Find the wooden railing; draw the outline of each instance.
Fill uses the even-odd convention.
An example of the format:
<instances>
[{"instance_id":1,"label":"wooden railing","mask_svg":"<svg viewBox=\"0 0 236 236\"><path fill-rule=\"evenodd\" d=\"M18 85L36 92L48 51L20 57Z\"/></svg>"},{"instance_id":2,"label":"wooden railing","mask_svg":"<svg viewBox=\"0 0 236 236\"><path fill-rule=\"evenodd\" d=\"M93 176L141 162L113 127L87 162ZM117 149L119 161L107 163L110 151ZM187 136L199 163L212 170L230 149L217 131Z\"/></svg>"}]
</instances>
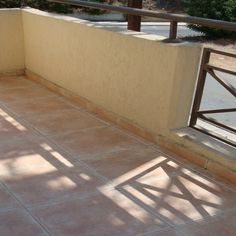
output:
<instances>
[{"instance_id":1,"label":"wooden railing","mask_svg":"<svg viewBox=\"0 0 236 236\"><path fill-rule=\"evenodd\" d=\"M121 13L126 14L129 16L139 16L135 18L128 18L129 22L128 23L128 29L133 30L139 31L140 27L140 22L136 22L141 20L141 16L150 17L167 20L170 24L169 39L176 39L177 35L178 25L179 22L204 26L211 28L224 29L222 30L236 31L236 23L218 20L195 17L184 15L178 14L162 13L154 11L138 9L143 5L140 4L129 4L129 6L135 6L139 8L129 7L116 6L94 2L87 1L71 0L48 0L48 1L78 6L92 8L107 10ZM27 0L22 0L22 5L23 7L27 5Z\"/></svg>"},{"instance_id":2,"label":"wooden railing","mask_svg":"<svg viewBox=\"0 0 236 236\"><path fill-rule=\"evenodd\" d=\"M193 105L191 118L190 122L190 126L216 138L227 143L236 147L236 88L226 77L230 74L230 78L235 79L235 85L236 83L236 60L235 61L235 70L223 68L216 65L211 64L211 55L214 54L218 55L225 56L232 59L236 58L236 54L229 53L216 50L208 48L205 48L203 52L201 65L195 97ZM225 107L214 109L201 109L202 99L205 88L207 77L209 74L208 79L215 80L217 84L223 87L226 92L230 93L233 100L233 107ZM212 130L207 128L207 125L205 127L197 124L199 120L206 122L206 124L211 125L216 127L221 130L220 134ZM219 121L215 118L209 117L209 115L213 115L216 114L225 114L226 120L225 122ZM234 122L235 124L231 125L227 122L228 118L227 114L235 114L235 118ZM216 107L221 106L219 105L226 106L224 103L225 97L224 99L223 95L219 99L223 102L218 104L212 104ZM214 95L207 91L207 94L210 98ZM233 140L227 137L227 133L232 137L234 137ZM218 91L214 91L215 93Z\"/></svg>"}]
</instances>

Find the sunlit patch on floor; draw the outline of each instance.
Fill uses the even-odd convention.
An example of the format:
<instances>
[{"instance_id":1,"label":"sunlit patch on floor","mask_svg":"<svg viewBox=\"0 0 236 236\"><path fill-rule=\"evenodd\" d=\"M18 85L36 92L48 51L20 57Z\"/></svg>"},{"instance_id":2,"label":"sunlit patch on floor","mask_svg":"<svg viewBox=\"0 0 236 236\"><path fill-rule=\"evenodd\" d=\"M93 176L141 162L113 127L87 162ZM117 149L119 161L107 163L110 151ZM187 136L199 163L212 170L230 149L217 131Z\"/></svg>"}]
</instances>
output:
<instances>
[{"instance_id":1,"label":"sunlit patch on floor","mask_svg":"<svg viewBox=\"0 0 236 236\"><path fill-rule=\"evenodd\" d=\"M17 129L20 131L26 131L27 129L13 118L13 117L7 114L4 110L0 109L0 117L4 118L6 121L7 121Z\"/></svg>"}]
</instances>

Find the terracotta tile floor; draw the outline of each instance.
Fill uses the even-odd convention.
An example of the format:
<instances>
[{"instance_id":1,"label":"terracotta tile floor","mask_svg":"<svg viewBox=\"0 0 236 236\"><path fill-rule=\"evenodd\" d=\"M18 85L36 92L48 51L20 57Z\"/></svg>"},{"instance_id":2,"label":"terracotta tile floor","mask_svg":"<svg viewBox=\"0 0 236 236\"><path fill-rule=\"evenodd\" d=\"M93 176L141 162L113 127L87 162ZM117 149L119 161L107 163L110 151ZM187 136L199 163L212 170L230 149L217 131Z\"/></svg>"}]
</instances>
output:
<instances>
[{"instance_id":1,"label":"terracotta tile floor","mask_svg":"<svg viewBox=\"0 0 236 236\"><path fill-rule=\"evenodd\" d=\"M44 235L111 236L117 235L126 236L155 236L230 235L236 235L236 188L230 185L215 179L202 170L187 163L163 153L161 149L97 118L76 106L65 99L22 77L14 78L0 79L0 235L6 236L11 235Z\"/></svg>"}]
</instances>

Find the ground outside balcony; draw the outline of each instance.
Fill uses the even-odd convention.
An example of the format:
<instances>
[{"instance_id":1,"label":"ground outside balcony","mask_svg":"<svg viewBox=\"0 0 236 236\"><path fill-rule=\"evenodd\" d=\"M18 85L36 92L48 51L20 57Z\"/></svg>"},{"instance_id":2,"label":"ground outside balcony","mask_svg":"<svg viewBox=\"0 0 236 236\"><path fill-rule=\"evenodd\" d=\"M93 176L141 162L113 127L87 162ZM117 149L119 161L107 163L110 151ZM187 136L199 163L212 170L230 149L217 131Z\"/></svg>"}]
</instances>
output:
<instances>
[{"instance_id":1,"label":"ground outside balcony","mask_svg":"<svg viewBox=\"0 0 236 236\"><path fill-rule=\"evenodd\" d=\"M161 148L116 127L92 115L68 100L23 77L0 79L0 235L5 236L22 235L26 236L40 235L113 236L166 236L217 235L222 236L227 235L231 236L236 235L236 187L222 181L214 177L207 172L191 164L176 156L163 152Z\"/></svg>"}]
</instances>

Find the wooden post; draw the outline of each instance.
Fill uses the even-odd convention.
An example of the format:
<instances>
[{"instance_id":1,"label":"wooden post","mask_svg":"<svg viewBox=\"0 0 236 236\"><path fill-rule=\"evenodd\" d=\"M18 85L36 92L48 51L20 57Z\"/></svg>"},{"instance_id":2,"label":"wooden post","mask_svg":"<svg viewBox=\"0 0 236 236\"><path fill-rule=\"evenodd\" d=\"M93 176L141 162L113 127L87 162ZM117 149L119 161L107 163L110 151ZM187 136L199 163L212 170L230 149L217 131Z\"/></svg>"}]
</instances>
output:
<instances>
[{"instance_id":1,"label":"wooden post","mask_svg":"<svg viewBox=\"0 0 236 236\"><path fill-rule=\"evenodd\" d=\"M141 27L141 16L128 15L128 30L139 31L140 31ZM142 0L128 0L128 7L137 8L142 9Z\"/></svg>"},{"instance_id":2,"label":"wooden post","mask_svg":"<svg viewBox=\"0 0 236 236\"><path fill-rule=\"evenodd\" d=\"M170 24L169 39L176 39L177 35L177 30L178 22L174 21L171 21Z\"/></svg>"},{"instance_id":3,"label":"wooden post","mask_svg":"<svg viewBox=\"0 0 236 236\"><path fill-rule=\"evenodd\" d=\"M27 6L27 0L21 0L21 8L23 8Z\"/></svg>"}]
</instances>

